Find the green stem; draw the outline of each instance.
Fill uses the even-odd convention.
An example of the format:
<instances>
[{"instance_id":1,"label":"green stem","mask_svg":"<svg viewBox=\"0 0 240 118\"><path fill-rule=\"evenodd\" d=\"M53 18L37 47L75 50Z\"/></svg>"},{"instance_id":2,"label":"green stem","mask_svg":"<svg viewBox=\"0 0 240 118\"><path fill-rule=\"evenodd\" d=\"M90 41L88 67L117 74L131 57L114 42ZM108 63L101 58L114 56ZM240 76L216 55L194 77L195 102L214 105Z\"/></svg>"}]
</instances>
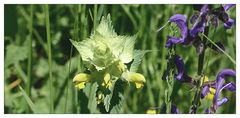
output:
<instances>
[{"instance_id":1,"label":"green stem","mask_svg":"<svg viewBox=\"0 0 240 118\"><path fill-rule=\"evenodd\" d=\"M98 8L97 4L94 4L94 11L93 15L94 13L93 22L93 28L95 31L95 29L97 25L97 6Z\"/></svg>"},{"instance_id":2,"label":"green stem","mask_svg":"<svg viewBox=\"0 0 240 118\"><path fill-rule=\"evenodd\" d=\"M66 97L64 111L65 114L66 112L67 107L68 95L69 83L71 70L71 64L72 50L73 46L71 46L70 53L70 59L69 64L69 68L68 79L67 77L68 81L67 79L67 84Z\"/></svg>"},{"instance_id":3,"label":"green stem","mask_svg":"<svg viewBox=\"0 0 240 118\"><path fill-rule=\"evenodd\" d=\"M167 114L171 114L172 99L171 98L173 90L174 82L174 76L175 60L175 47L173 47L168 50L169 51L168 54L169 57L167 65L168 73L167 77L166 79L168 88L167 89L165 93L165 98L166 108L166 112Z\"/></svg>"},{"instance_id":4,"label":"green stem","mask_svg":"<svg viewBox=\"0 0 240 118\"><path fill-rule=\"evenodd\" d=\"M32 42L33 26L33 5L30 6L31 11L30 15L29 28L29 46L28 61L28 78L27 85L27 89L26 91L28 96L31 97L31 85L32 79L31 81L32 77ZM28 114L30 112L30 108L28 107L27 106L27 110Z\"/></svg>"},{"instance_id":5,"label":"green stem","mask_svg":"<svg viewBox=\"0 0 240 118\"><path fill-rule=\"evenodd\" d=\"M201 78L203 74L204 60L206 45L207 39L205 38L203 38L203 46L204 48L201 54L199 55L198 60L198 73L197 71L198 77L196 81L197 81L197 89L195 93L194 99L192 103L192 107L190 111L192 113L196 113L197 110L200 105L201 89L202 89L201 87L202 83ZM208 35L209 29L208 25L205 29L204 34Z\"/></svg>"},{"instance_id":6,"label":"green stem","mask_svg":"<svg viewBox=\"0 0 240 118\"><path fill-rule=\"evenodd\" d=\"M49 13L48 5L44 5L45 14L46 26L47 41L48 47L48 54L49 70L49 87L50 91L49 89L50 95L50 113L54 113L54 106L53 91L53 86L52 71L52 62L51 47L51 43L50 28Z\"/></svg>"}]
</instances>

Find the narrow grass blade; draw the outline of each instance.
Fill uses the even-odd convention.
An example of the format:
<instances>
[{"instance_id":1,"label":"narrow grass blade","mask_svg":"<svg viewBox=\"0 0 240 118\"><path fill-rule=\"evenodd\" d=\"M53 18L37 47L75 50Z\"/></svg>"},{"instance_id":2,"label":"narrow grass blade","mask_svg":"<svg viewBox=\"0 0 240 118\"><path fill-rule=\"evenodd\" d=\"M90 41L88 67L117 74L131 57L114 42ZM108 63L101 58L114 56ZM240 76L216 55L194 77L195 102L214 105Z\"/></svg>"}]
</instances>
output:
<instances>
[{"instance_id":1,"label":"narrow grass blade","mask_svg":"<svg viewBox=\"0 0 240 118\"><path fill-rule=\"evenodd\" d=\"M229 58L232 63L236 64L236 61L228 54L223 50L216 44L210 39L206 36L207 35L201 34L209 41L222 52L223 52L223 54Z\"/></svg>"},{"instance_id":2,"label":"narrow grass blade","mask_svg":"<svg viewBox=\"0 0 240 118\"><path fill-rule=\"evenodd\" d=\"M49 89L50 95L50 113L54 113L54 105L53 90L53 86L52 71L52 62L51 47L51 43L50 28L49 13L48 5L44 5L45 14L46 26L47 41L48 47L48 54L49 70L49 87L50 91Z\"/></svg>"},{"instance_id":3,"label":"narrow grass blade","mask_svg":"<svg viewBox=\"0 0 240 118\"><path fill-rule=\"evenodd\" d=\"M30 108L33 112L33 113L37 113L37 111L36 107L32 101L23 89L19 84L19 88L24 98L28 104Z\"/></svg>"},{"instance_id":4,"label":"narrow grass blade","mask_svg":"<svg viewBox=\"0 0 240 118\"><path fill-rule=\"evenodd\" d=\"M28 74L27 72L28 76L28 81L26 85L26 91L28 96L30 97L31 95L31 88L32 84L31 86L32 80L32 42L33 26L33 5L29 6L31 7L30 19L29 24L29 44L27 45L29 45L28 49L29 47L28 62L28 72L27 70ZM29 108L27 108L27 112L29 113Z\"/></svg>"}]
</instances>

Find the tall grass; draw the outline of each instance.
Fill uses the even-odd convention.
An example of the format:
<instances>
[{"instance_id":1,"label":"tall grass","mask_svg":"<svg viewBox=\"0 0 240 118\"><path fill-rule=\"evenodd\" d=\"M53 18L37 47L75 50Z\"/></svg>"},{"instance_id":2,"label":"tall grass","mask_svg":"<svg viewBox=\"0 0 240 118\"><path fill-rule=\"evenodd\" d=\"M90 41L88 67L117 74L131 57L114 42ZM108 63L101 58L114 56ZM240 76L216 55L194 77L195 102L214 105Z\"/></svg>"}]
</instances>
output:
<instances>
[{"instance_id":1,"label":"tall grass","mask_svg":"<svg viewBox=\"0 0 240 118\"><path fill-rule=\"evenodd\" d=\"M49 12L48 5L44 5L45 16L46 24L46 29L47 39L48 51L48 55L49 71L49 86L50 102L50 113L54 113L54 99L53 92L54 94L53 89L53 85L52 70L52 59L51 44L50 25L49 16Z\"/></svg>"},{"instance_id":2,"label":"tall grass","mask_svg":"<svg viewBox=\"0 0 240 118\"><path fill-rule=\"evenodd\" d=\"M32 40L33 36L32 38L33 28L33 5L31 5L30 8L30 14L29 29L29 45L28 43L29 47L28 62L28 74L27 72L28 76L28 80L26 86L27 84L27 94L31 99L31 88L32 84L31 86L32 80ZM29 109L28 107L28 111L29 113Z\"/></svg>"}]
</instances>

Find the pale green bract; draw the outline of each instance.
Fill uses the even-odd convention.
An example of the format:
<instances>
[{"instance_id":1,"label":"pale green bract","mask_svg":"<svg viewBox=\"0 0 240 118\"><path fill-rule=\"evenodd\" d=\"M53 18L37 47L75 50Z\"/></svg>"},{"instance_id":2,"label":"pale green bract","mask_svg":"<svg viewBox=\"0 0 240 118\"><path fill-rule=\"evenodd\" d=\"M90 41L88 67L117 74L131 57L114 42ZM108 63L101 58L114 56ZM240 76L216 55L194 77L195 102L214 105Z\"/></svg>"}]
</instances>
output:
<instances>
[{"instance_id":1,"label":"pale green bract","mask_svg":"<svg viewBox=\"0 0 240 118\"><path fill-rule=\"evenodd\" d=\"M87 39L80 42L75 42L77 41L70 40L72 43L76 48L80 54L83 61L87 64L94 65L97 70L102 70L108 67L117 61L121 61L123 63L128 63L132 61L133 59L134 43L135 45L136 36L121 36L116 33L113 28L111 18L110 20L110 15L108 15L107 18L103 17L100 23L94 32L91 34L90 38L87 38Z\"/></svg>"}]
</instances>

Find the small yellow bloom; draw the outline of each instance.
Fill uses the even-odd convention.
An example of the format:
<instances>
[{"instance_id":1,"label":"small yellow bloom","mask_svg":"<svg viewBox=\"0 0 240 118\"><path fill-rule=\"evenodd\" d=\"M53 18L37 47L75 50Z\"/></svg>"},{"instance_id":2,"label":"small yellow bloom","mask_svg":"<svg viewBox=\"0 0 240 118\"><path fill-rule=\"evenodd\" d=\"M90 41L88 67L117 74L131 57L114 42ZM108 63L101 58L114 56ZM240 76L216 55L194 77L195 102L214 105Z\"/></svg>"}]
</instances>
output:
<instances>
[{"instance_id":1,"label":"small yellow bloom","mask_svg":"<svg viewBox=\"0 0 240 118\"><path fill-rule=\"evenodd\" d=\"M206 96L206 100L207 99L211 101L213 100L216 90L216 89L211 87L209 88L209 92ZM204 83L209 81L208 77L206 76L205 76L202 78Z\"/></svg>"},{"instance_id":2,"label":"small yellow bloom","mask_svg":"<svg viewBox=\"0 0 240 118\"><path fill-rule=\"evenodd\" d=\"M97 95L97 104L101 104L99 103L103 102L104 98L104 93L103 95L100 91Z\"/></svg>"},{"instance_id":3,"label":"small yellow bloom","mask_svg":"<svg viewBox=\"0 0 240 118\"><path fill-rule=\"evenodd\" d=\"M81 73L79 74L78 74L74 77L73 82L74 83L76 88L81 89L83 89L85 87L85 83L89 81L90 79L90 75L89 74Z\"/></svg>"},{"instance_id":4,"label":"small yellow bloom","mask_svg":"<svg viewBox=\"0 0 240 118\"><path fill-rule=\"evenodd\" d=\"M104 83L103 81L102 86L106 86L106 88L110 88L112 85L110 78L111 80L110 75L111 74L107 73L104 75Z\"/></svg>"},{"instance_id":5,"label":"small yellow bloom","mask_svg":"<svg viewBox=\"0 0 240 118\"><path fill-rule=\"evenodd\" d=\"M149 114L157 114L157 111L154 109L148 109L146 113Z\"/></svg>"},{"instance_id":6,"label":"small yellow bloom","mask_svg":"<svg viewBox=\"0 0 240 118\"><path fill-rule=\"evenodd\" d=\"M120 60L117 66L118 69L122 72L126 71L125 70L125 66Z\"/></svg>"},{"instance_id":7,"label":"small yellow bloom","mask_svg":"<svg viewBox=\"0 0 240 118\"><path fill-rule=\"evenodd\" d=\"M207 93L206 99L207 99L212 101L214 97L214 95L216 91L216 89L211 87L210 88L208 95Z\"/></svg>"},{"instance_id":8,"label":"small yellow bloom","mask_svg":"<svg viewBox=\"0 0 240 118\"><path fill-rule=\"evenodd\" d=\"M138 73L129 73L128 77L130 82L134 82L136 86L136 88L142 88L143 87L145 82L146 82L145 78L142 74Z\"/></svg>"},{"instance_id":9,"label":"small yellow bloom","mask_svg":"<svg viewBox=\"0 0 240 118\"><path fill-rule=\"evenodd\" d=\"M204 76L203 81L204 82L208 82L209 80L207 76Z\"/></svg>"}]
</instances>

